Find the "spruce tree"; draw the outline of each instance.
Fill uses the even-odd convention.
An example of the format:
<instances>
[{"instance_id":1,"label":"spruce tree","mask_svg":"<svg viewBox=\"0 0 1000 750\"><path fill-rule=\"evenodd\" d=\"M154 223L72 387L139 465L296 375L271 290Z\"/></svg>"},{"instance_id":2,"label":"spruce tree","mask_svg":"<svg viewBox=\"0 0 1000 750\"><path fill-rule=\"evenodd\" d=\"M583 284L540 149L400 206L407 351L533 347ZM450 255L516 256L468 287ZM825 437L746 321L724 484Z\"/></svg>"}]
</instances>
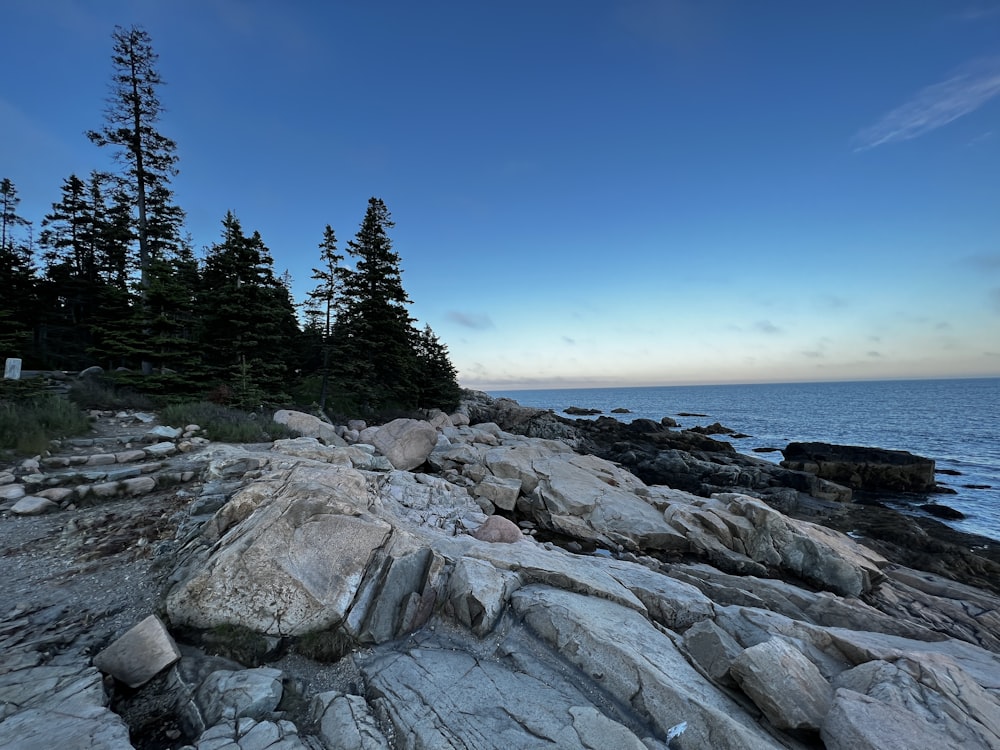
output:
<instances>
[{"instance_id":1,"label":"spruce tree","mask_svg":"<svg viewBox=\"0 0 1000 750\"><path fill-rule=\"evenodd\" d=\"M287 381L289 345L299 336L295 312L288 289L273 275L273 259L259 234L245 235L237 218L230 211L224 219L222 240L208 249L204 264L199 302L202 347L209 374L216 383L229 389L238 403L245 406L255 406L265 401L282 400Z\"/></svg>"},{"instance_id":2,"label":"spruce tree","mask_svg":"<svg viewBox=\"0 0 1000 750\"><path fill-rule=\"evenodd\" d=\"M45 275L40 291L44 314L43 340L46 353L58 367L65 369L81 369L93 363L88 351L93 341L91 323L99 295L98 267L96 254L100 220L96 215L86 184L77 175L71 175L63 181L60 200L52 204L52 209L43 219L39 241L44 249Z\"/></svg>"},{"instance_id":3,"label":"spruce tree","mask_svg":"<svg viewBox=\"0 0 1000 750\"><path fill-rule=\"evenodd\" d=\"M17 208L20 202L16 187L10 179L5 177L0 180L0 248L7 248L13 246L15 234L18 227L26 226L29 222L17 214Z\"/></svg>"},{"instance_id":4,"label":"spruce tree","mask_svg":"<svg viewBox=\"0 0 1000 750\"><path fill-rule=\"evenodd\" d=\"M385 202L372 196L359 231L346 247L355 262L354 269L344 273L344 308L336 323L336 335L339 352L335 370L344 388L354 395L357 406L363 413L374 414L390 409L407 409L416 406L415 373L412 320L406 308L410 301L402 286L400 258L393 250L387 230L394 226Z\"/></svg>"},{"instance_id":5,"label":"spruce tree","mask_svg":"<svg viewBox=\"0 0 1000 750\"><path fill-rule=\"evenodd\" d=\"M449 358L447 348L434 333L428 324L416 337L418 407L429 409L434 408L450 411L458 406L461 396L461 389L457 381L457 373Z\"/></svg>"},{"instance_id":6,"label":"spruce tree","mask_svg":"<svg viewBox=\"0 0 1000 750\"><path fill-rule=\"evenodd\" d=\"M345 257L337 251L337 242L334 230L330 225L326 225L320 248L320 268L313 268L312 279L318 282L317 286L308 293L307 310L308 323L307 328L309 338L318 340L321 353L320 360L321 385L318 403L321 411L325 410L329 391L330 362L333 343L333 327L341 301L341 290L343 285L344 269L341 264Z\"/></svg>"},{"instance_id":7,"label":"spruce tree","mask_svg":"<svg viewBox=\"0 0 1000 750\"><path fill-rule=\"evenodd\" d=\"M9 357L24 358L30 343L37 312L36 290L31 243L20 236L19 228L30 227L30 223L16 212L19 201L15 185L8 177L0 180L0 291L0 363Z\"/></svg>"},{"instance_id":8,"label":"spruce tree","mask_svg":"<svg viewBox=\"0 0 1000 750\"><path fill-rule=\"evenodd\" d=\"M166 236L163 225L171 226L173 208L170 200L169 181L177 172L176 143L158 132L156 125L163 111L157 90L163 83L156 68L157 56L153 50L149 33L136 26L126 29L119 26L113 31L112 78L104 128L86 133L97 146L112 146L117 148L116 157L127 166L121 181L135 209L135 233L139 249L140 296L145 297L150 263L157 248L156 241Z\"/></svg>"}]
</instances>

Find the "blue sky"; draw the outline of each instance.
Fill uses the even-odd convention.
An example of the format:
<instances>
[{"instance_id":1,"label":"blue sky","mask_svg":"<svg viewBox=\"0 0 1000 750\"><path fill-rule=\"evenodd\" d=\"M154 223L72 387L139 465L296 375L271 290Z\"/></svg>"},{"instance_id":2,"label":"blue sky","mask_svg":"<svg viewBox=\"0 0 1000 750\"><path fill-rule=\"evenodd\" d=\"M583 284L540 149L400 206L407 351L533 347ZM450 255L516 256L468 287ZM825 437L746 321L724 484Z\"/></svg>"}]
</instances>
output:
<instances>
[{"instance_id":1,"label":"blue sky","mask_svg":"<svg viewBox=\"0 0 1000 750\"><path fill-rule=\"evenodd\" d=\"M177 142L181 173L173 183L197 249L217 241L225 211L233 210L247 230L258 230L302 300L326 223L335 228L342 247L357 231L370 195L383 198L397 223L392 235L415 318L430 325L448 346L463 385L483 389L1000 375L1000 2L979 0L893 0L816 3L797 0L509 0L504 3L390 0L381 3L226 0L4 0L0 44L7 62L0 94L0 174L15 181L24 217L40 222L70 172L85 176L110 156L87 141L83 131L100 126L109 78L113 26L142 25L152 37L163 79L161 132Z\"/></svg>"}]
</instances>

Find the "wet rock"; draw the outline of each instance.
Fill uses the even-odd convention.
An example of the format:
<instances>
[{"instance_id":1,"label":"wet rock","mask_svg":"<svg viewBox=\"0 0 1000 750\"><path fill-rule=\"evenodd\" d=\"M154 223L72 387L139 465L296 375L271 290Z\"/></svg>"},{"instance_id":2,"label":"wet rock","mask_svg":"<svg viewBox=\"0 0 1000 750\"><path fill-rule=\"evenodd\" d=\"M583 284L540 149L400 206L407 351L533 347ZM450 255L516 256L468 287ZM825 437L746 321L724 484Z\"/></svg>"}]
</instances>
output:
<instances>
[{"instance_id":1,"label":"wet rock","mask_svg":"<svg viewBox=\"0 0 1000 750\"><path fill-rule=\"evenodd\" d=\"M792 470L805 471L834 482L859 490L901 492L928 492L935 488L935 461L908 452L875 448L813 442L809 443L792 442L782 451L784 458L781 465Z\"/></svg>"},{"instance_id":2,"label":"wet rock","mask_svg":"<svg viewBox=\"0 0 1000 750\"><path fill-rule=\"evenodd\" d=\"M564 413L573 416L589 416L598 415L602 413L601 409L588 408L573 406L571 406L564 409Z\"/></svg>"}]
</instances>

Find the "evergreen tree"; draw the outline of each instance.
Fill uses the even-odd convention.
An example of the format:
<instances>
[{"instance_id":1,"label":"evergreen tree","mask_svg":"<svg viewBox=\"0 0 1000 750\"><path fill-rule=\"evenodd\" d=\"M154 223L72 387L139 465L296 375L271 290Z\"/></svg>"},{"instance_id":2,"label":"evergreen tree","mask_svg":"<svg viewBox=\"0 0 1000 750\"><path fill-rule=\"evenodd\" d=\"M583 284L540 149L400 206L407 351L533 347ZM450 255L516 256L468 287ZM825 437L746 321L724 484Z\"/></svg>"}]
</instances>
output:
<instances>
[{"instance_id":1,"label":"evergreen tree","mask_svg":"<svg viewBox=\"0 0 1000 750\"><path fill-rule=\"evenodd\" d=\"M342 385L355 396L359 408L368 414L392 408L409 408L415 406L415 355L412 344L412 322L406 307L410 301L402 285L399 255L394 252L386 230L394 226L385 202L372 196L359 231L346 247L355 262L354 270L343 273L344 308L336 323L336 334L339 351L335 369Z\"/></svg>"},{"instance_id":2,"label":"evergreen tree","mask_svg":"<svg viewBox=\"0 0 1000 750\"><path fill-rule=\"evenodd\" d=\"M91 320L99 297L98 267L96 255L100 226L86 184L74 174L63 181L60 200L52 205L52 210L43 218L40 243L44 248L45 275L40 291L43 309L43 329L40 336L46 358L62 369L80 369L93 363L87 349L92 345Z\"/></svg>"},{"instance_id":3,"label":"evergreen tree","mask_svg":"<svg viewBox=\"0 0 1000 750\"><path fill-rule=\"evenodd\" d=\"M135 234L139 248L140 297L145 297L151 260L158 250L158 243L171 236L171 231L179 225L179 210L171 205L169 186L170 179L177 173L176 143L158 132L156 126L163 109L157 92L162 81L155 66L158 57L153 50L149 33L138 27L124 28L119 26L113 31L112 78L104 128L86 133L97 146L117 146L116 157L127 165L122 183L135 210Z\"/></svg>"},{"instance_id":4,"label":"evergreen tree","mask_svg":"<svg viewBox=\"0 0 1000 750\"><path fill-rule=\"evenodd\" d=\"M447 348L433 332L428 324L416 335L417 375L417 392L418 406L429 409L434 408L450 411L459 405L461 397L461 389L457 381L457 373L448 355Z\"/></svg>"},{"instance_id":5,"label":"evergreen tree","mask_svg":"<svg viewBox=\"0 0 1000 750\"><path fill-rule=\"evenodd\" d=\"M23 358L29 346L37 312L36 291L31 243L19 237L17 229L21 227L30 227L30 223L16 212L19 200L14 182L4 177L0 182L0 291L0 362L9 357Z\"/></svg>"},{"instance_id":6,"label":"evergreen tree","mask_svg":"<svg viewBox=\"0 0 1000 750\"><path fill-rule=\"evenodd\" d=\"M6 249L14 245L14 237L16 229L21 226L26 226L29 222L17 214L17 207L20 201L15 185L9 178L1 178L0 183L0 249Z\"/></svg>"},{"instance_id":7,"label":"evergreen tree","mask_svg":"<svg viewBox=\"0 0 1000 750\"><path fill-rule=\"evenodd\" d=\"M258 232L246 237L237 218L229 211L223 221L223 240L209 249L205 260L198 308L201 320L201 340L206 364L212 377L235 394L236 401L246 406L256 406L264 400L280 400L287 382L289 344L293 343L299 334L294 309L288 289L274 276L272 259Z\"/></svg>"},{"instance_id":8,"label":"evergreen tree","mask_svg":"<svg viewBox=\"0 0 1000 750\"><path fill-rule=\"evenodd\" d=\"M90 252L93 264L92 300L87 319L90 343L87 352L95 361L108 369L131 366L139 361L134 356L135 347L132 341L142 329L135 327L135 297L129 285L131 271L135 266L132 248L131 218L127 198L108 175L93 171L88 184L89 206L93 221L89 231L93 240ZM110 191L111 202L106 198Z\"/></svg>"},{"instance_id":9,"label":"evergreen tree","mask_svg":"<svg viewBox=\"0 0 1000 750\"><path fill-rule=\"evenodd\" d=\"M319 400L320 411L325 410L329 389L330 361L333 342L333 326L341 300L341 289L343 284L344 268L340 265L344 259L343 255L337 252L337 242L335 233L331 226L327 225L324 231L323 240L320 244L320 268L313 268L312 278L318 282L317 286L308 293L307 314L309 319L308 328L310 337L318 340L321 352L321 386Z\"/></svg>"}]
</instances>

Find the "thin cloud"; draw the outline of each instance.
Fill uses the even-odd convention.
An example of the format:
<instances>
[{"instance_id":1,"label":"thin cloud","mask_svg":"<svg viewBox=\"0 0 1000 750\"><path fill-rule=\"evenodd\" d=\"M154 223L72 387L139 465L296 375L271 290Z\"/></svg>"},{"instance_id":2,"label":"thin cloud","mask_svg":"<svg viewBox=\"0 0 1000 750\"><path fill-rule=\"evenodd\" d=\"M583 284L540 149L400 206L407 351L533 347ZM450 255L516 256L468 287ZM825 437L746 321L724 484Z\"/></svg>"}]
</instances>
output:
<instances>
[{"instance_id":1,"label":"thin cloud","mask_svg":"<svg viewBox=\"0 0 1000 750\"><path fill-rule=\"evenodd\" d=\"M892 143L906 141L922 136L974 111L996 96L1000 95L1000 57L977 60L962 68L949 79L926 87L920 91L910 100L888 113L873 125L858 132L855 138L857 152Z\"/></svg>"},{"instance_id":2,"label":"thin cloud","mask_svg":"<svg viewBox=\"0 0 1000 750\"><path fill-rule=\"evenodd\" d=\"M990 254L981 254L969 256L963 259L963 263L980 272L996 272L1000 271L1000 253L992 253Z\"/></svg>"},{"instance_id":3,"label":"thin cloud","mask_svg":"<svg viewBox=\"0 0 1000 750\"><path fill-rule=\"evenodd\" d=\"M993 139L994 133L991 129L969 140L966 146L972 147L976 147Z\"/></svg>"},{"instance_id":4,"label":"thin cloud","mask_svg":"<svg viewBox=\"0 0 1000 750\"><path fill-rule=\"evenodd\" d=\"M446 314L447 319L463 327L478 330L484 330L494 328L494 324L488 315L475 313L468 313L457 311L451 311Z\"/></svg>"},{"instance_id":5,"label":"thin cloud","mask_svg":"<svg viewBox=\"0 0 1000 750\"><path fill-rule=\"evenodd\" d=\"M769 320L760 320L753 325L755 329L766 334L773 335L782 333L782 329Z\"/></svg>"},{"instance_id":6,"label":"thin cloud","mask_svg":"<svg viewBox=\"0 0 1000 750\"><path fill-rule=\"evenodd\" d=\"M989 291L989 297L991 306L994 311L998 314L1000 314L1000 287L994 288Z\"/></svg>"}]
</instances>

